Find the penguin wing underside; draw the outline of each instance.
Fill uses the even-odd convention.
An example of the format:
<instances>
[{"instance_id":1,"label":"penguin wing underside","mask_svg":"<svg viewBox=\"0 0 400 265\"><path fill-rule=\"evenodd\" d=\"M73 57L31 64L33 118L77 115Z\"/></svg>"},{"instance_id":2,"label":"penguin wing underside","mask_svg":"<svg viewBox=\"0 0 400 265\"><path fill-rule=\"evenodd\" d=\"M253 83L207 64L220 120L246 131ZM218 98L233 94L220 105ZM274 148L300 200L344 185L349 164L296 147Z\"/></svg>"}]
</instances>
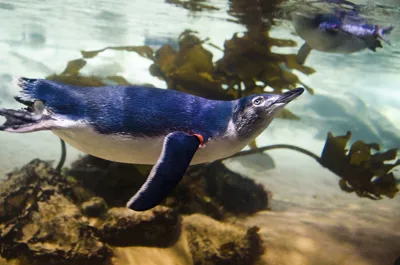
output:
<instances>
[{"instance_id":1,"label":"penguin wing underside","mask_svg":"<svg viewBox=\"0 0 400 265\"><path fill-rule=\"evenodd\" d=\"M199 138L194 135L192 135L179 131L171 133L166 136L161 154L157 162L153 167L146 181L135 195L128 201L127 206L129 208L136 211L144 211L152 208L157 205L169 195L182 178L199 146L200 142Z\"/></svg>"}]
</instances>

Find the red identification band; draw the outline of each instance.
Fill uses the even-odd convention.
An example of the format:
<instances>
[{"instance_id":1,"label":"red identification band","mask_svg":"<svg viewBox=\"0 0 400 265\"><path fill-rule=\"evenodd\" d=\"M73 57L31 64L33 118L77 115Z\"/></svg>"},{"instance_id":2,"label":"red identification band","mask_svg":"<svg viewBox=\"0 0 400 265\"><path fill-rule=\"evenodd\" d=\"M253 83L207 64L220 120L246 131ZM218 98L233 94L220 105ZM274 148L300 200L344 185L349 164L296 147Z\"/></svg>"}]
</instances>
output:
<instances>
[{"instance_id":1,"label":"red identification band","mask_svg":"<svg viewBox=\"0 0 400 265\"><path fill-rule=\"evenodd\" d=\"M204 144L204 138L199 134L192 134L195 136L199 139L200 143L200 147L202 147Z\"/></svg>"}]
</instances>

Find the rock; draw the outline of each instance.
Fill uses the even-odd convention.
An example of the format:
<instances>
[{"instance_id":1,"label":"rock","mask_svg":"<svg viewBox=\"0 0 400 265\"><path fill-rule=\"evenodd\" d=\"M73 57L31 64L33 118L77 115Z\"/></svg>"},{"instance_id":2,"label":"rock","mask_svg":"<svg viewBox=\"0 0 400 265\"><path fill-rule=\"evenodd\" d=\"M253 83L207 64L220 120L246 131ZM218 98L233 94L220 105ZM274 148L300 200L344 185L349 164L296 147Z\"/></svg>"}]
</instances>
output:
<instances>
[{"instance_id":1,"label":"rock","mask_svg":"<svg viewBox=\"0 0 400 265\"><path fill-rule=\"evenodd\" d=\"M108 260L111 254L109 247L100 240L98 231L89 225L71 198L77 198L73 193L73 184L69 184L64 177L56 175L48 163L38 160L34 160L20 170L9 175L9 179L1 184L0 195L0 255L7 259L15 258L22 259L27 259L34 264L44 262L48 264L72 263L77 264L97 264Z\"/></svg>"},{"instance_id":2,"label":"rock","mask_svg":"<svg viewBox=\"0 0 400 265\"><path fill-rule=\"evenodd\" d=\"M186 231L190 249L193 259L194 265L228 265L232 264L239 265L246 265L253 264L260 259L261 255L264 253L264 249L261 238L258 234L258 227L253 227L249 229L231 224L223 223L202 215L194 214L183 219L183 227Z\"/></svg>"},{"instance_id":3,"label":"rock","mask_svg":"<svg viewBox=\"0 0 400 265\"><path fill-rule=\"evenodd\" d=\"M91 217L98 217L107 212L107 205L103 198L97 197L93 197L89 199L89 201L84 202L81 206L83 212L86 216Z\"/></svg>"},{"instance_id":4,"label":"rock","mask_svg":"<svg viewBox=\"0 0 400 265\"><path fill-rule=\"evenodd\" d=\"M124 207L124 208L111 208L106 215L105 220L98 226L105 241L110 244L116 246L151 246L164 247L169 246L176 242L180 235L180 217L176 211L166 207L158 206L150 210L142 212L136 212Z\"/></svg>"},{"instance_id":5,"label":"rock","mask_svg":"<svg viewBox=\"0 0 400 265\"><path fill-rule=\"evenodd\" d=\"M207 194L213 198L218 204L223 206L225 211L235 214L245 214L249 215L268 208L269 198L268 193L261 184L256 184L254 180L241 175L230 170L221 162L215 162L208 167L205 175L206 181L206 188Z\"/></svg>"},{"instance_id":6,"label":"rock","mask_svg":"<svg viewBox=\"0 0 400 265\"><path fill-rule=\"evenodd\" d=\"M177 186L167 198L163 204L176 210L182 214L188 214L199 213L204 214L218 220L222 220L226 214L224 207L210 197L206 190L207 182L205 177L206 171L206 167L203 165L190 167L183 178Z\"/></svg>"},{"instance_id":7,"label":"rock","mask_svg":"<svg viewBox=\"0 0 400 265\"><path fill-rule=\"evenodd\" d=\"M61 193L68 197L71 201L78 202L82 202L89 199L93 195L85 190L74 181L74 179L58 175L47 162L35 159L19 170L9 173L6 180L1 183L0 188L0 222L4 222L12 219L40 197L55 193Z\"/></svg>"},{"instance_id":8,"label":"rock","mask_svg":"<svg viewBox=\"0 0 400 265\"><path fill-rule=\"evenodd\" d=\"M218 161L213 163L193 166L189 167L184 177L173 191L162 204L175 209L181 214L186 214L201 213L212 217L216 219L221 220L227 216L241 214L247 215L252 214L258 211L268 209L268 193L263 186L256 183L251 179L236 173L226 168L222 162ZM134 165L115 163L90 156L86 156L74 162L68 174L74 177L86 188L98 196L102 197L110 207L122 207L141 186L146 179L151 169L151 166Z\"/></svg>"},{"instance_id":9,"label":"rock","mask_svg":"<svg viewBox=\"0 0 400 265\"><path fill-rule=\"evenodd\" d=\"M147 170L151 170L151 166L138 166L130 164L125 164L112 162L91 156L87 155L73 162L67 174L72 176L86 189L92 192L97 196L103 198L109 207L121 207L126 205L126 203L136 191L137 191L147 178ZM143 171L138 171L143 167Z\"/></svg>"}]
</instances>

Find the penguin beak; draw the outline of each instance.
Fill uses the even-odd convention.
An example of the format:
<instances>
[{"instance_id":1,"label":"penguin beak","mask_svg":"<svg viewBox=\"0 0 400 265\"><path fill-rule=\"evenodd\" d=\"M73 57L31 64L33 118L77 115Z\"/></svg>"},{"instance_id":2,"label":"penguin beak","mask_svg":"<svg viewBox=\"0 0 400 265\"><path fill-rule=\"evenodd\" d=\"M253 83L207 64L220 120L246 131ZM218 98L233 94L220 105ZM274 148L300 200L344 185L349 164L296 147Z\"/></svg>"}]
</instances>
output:
<instances>
[{"instance_id":1,"label":"penguin beak","mask_svg":"<svg viewBox=\"0 0 400 265\"><path fill-rule=\"evenodd\" d=\"M282 94L278 95L278 98L275 100L274 104L281 103L286 104L288 103L299 96L304 92L304 88L297 88L292 90L291 90Z\"/></svg>"}]
</instances>

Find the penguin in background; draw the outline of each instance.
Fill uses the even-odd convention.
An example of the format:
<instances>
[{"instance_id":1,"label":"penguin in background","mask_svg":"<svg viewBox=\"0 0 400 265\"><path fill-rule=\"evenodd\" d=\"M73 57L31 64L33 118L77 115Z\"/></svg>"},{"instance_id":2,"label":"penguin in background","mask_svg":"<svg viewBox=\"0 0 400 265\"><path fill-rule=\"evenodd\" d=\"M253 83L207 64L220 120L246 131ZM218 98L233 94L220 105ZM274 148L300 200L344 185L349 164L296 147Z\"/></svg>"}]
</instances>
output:
<instances>
[{"instance_id":1,"label":"penguin in background","mask_svg":"<svg viewBox=\"0 0 400 265\"><path fill-rule=\"evenodd\" d=\"M293 25L296 32L305 42L300 48L297 54L297 63L304 64L311 51L314 49L323 52L332 53L349 54L368 49L375 52L377 48L382 48L381 40L391 46L391 42L385 37L392 31L393 26L381 27L377 25L369 24L355 12L350 13L343 11L337 10L333 13L325 13L309 14L298 12L293 12L292 17Z\"/></svg>"}]
</instances>

